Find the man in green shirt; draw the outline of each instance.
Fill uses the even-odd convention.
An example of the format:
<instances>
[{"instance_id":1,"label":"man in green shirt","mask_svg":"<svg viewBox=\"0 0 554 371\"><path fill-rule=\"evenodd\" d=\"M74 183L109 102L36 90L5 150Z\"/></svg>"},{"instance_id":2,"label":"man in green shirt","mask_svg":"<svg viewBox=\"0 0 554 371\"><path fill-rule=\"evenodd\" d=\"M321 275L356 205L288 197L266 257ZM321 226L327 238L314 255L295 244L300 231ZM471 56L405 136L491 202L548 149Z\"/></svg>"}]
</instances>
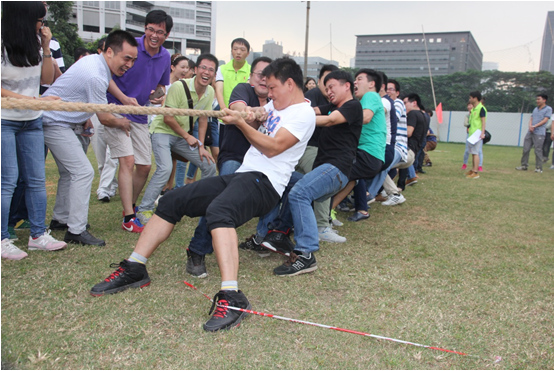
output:
<instances>
[{"instance_id":1,"label":"man in green shirt","mask_svg":"<svg viewBox=\"0 0 554 371\"><path fill-rule=\"evenodd\" d=\"M470 113L468 135L468 151L472 156L473 164L473 168L466 173L466 178L476 179L479 178L478 168L479 166L479 152L481 151L485 134L487 111L481 102L482 98L480 91L474 91L469 94L469 101L474 107ZM473 134L478 130L480 130L480 134L476 142L471 139Z\"/></svg>"},{"instance_id":2,"label":"man in green shirt","mask_svg":"<svg viewBox=\"0 0 554 371\"><path fill-rule=\"evenodd\" d=\"M231 51L233 59L218 69L216 77L215 90L216 97L219 103L220 109L228 108L229 100L232 92L236 85L248 82L250 72L250 66L246 60L249 54L250 48L248 41L242 38L233 39L231 46Z\"/></svg>"},{"instance_id":3,"label":"man in green shirt","mask_svg":"<svg viewBox=\"0 0 554 371\"><path fill-rule=\"evenodd\" d=\"M172 151L187 159L201 169L203 177L211 177L216 175L215 161L202 144L205 138L208 122L208 117L193 117L192 123L198 119L199 125L199 140L189 133L190 118L186 116L167 116L159 115L154 118L150 128L152 147L156 162L156 170L151 179L146 190L139 208L138 216L142 224L146 224L152 215L156 200L170 176L172 169ZM191 79L177 81L169 87L164 106L174 108L202 110L211 110L214 94L211 84L218 66L218 61L216 57L210 54L202 54L197 58L196 76ZM190 90L193 106L189 107L186 93L182 81L186 83Z\"/></svg>"}]
</instances>

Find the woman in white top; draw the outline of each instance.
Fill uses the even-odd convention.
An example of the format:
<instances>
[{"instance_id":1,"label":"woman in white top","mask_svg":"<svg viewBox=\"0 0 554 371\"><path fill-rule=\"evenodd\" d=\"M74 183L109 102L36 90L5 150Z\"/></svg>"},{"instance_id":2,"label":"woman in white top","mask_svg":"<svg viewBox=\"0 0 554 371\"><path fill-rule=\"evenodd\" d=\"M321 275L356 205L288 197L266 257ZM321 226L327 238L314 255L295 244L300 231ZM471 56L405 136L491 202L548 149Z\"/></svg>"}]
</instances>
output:
<instances>
[{"instance_id":1,"label":"woman in white top","mask_svg":"<svg viewBox=\"0 0 554 371\"><path fill-rule=\"evenodd\" d=\"M20 174L26 185L25 195L30 224L29 250L58 250L66 247L66 243L55 240L45 228L46 206L47 198L45 184L44 141L42 126L42 111L1 109L1 238L2 258L18 260L28 256L25 252L17 248L9 238L8 223L10 206L14 190ZM54 77L54 66L49 46L52 35L49 28L44 26L46 11L45 5L40 1L27 2L17 1L2 1L2 23L1 27L2 43L1 96L23 99L36 99L53 100L59 97L38 98L40 84L52 84Z\"/></svg>"}]
</instances>

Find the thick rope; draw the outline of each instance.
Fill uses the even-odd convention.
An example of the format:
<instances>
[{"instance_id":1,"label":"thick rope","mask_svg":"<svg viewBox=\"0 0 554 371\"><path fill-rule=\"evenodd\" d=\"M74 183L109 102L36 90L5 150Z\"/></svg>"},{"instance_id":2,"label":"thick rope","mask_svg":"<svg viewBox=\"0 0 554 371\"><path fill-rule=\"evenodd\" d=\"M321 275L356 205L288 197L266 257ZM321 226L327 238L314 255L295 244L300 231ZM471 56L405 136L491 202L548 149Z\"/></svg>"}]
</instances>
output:
<instances>
[{"instance_id":1,"label":"thick rope","mask_svg":"<svg viewBox=\"0 0 554 371\"><path fill-rule=\"evenodd\" d=\"M105 104L99 104L76 102L64 102L60 100L20 99L9 97L1 97L1 108L5 109L36 110L53 111L101 113L116 113L123 114L146 115L186 116L211 117L222 117L226 115L223 111L185 109L180 109L165 107L151 107ZM242 117L246 118L246 113L241 113Z\"/></svg>"}]
</instances>

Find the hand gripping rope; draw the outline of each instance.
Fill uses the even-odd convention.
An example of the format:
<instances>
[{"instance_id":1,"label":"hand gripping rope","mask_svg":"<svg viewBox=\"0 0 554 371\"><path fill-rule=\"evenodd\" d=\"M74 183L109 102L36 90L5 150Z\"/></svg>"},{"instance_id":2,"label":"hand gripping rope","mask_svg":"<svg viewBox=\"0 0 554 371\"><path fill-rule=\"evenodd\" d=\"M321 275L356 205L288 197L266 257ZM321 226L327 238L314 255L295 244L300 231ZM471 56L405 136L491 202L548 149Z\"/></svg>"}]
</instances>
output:
<instances>
[{"instance_id":1,"label":"hand gripping rope","mask_svg":"<svg viewBox=\"0 0 554 371\"><path fill-rule=\"evenodd\" d=\"M305 324L337 331L370 337L382 340L386 340L399 343L435 350L450 353L477 358L481 358L481 357L461 352L433 346L425 345L407 341L372 334L364 332L346 329L312 322L289 318L271 314L230 306L216 304L216 305L230 309L261 316L297 323ZM213 302L212 298L207 295L191 284L186 281L183 281L187 286L200 293L209 300ZM501 361L501 356L496 356L494 362L497 363Z\"/></svg>"}]
</instances>

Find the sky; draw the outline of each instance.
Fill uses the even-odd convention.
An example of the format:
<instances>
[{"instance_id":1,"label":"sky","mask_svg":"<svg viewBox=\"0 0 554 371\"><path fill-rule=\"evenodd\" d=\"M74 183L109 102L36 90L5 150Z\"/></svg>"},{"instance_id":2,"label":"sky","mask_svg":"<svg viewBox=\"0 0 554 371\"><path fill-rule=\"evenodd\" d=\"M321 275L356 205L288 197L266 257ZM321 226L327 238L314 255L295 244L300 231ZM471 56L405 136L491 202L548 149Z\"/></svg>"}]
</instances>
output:
<instances>
[{"instance_id":1,"label":"sky","mask_svg":"<svg viewBox=\"0 0 554 371\"><path fill-rule=\"evenodd\" d=\"M422 33L439 32L470 31L484 55L483 62L496 62L502 71L538 71L540 60L540 51L548 11L554 11L554 1L482 1L478 2L464 1L310 1L310 9L308 55L334 59L347 68L355 54L356 35L402 33ZM237 37L246 37L254 51L261 51L266 40L272 40L282 44L284 53L303 55L305 38L307 1L216 1L216 56L226 61L230 60L230 42Z\"/></svg>"}]
</instances>

